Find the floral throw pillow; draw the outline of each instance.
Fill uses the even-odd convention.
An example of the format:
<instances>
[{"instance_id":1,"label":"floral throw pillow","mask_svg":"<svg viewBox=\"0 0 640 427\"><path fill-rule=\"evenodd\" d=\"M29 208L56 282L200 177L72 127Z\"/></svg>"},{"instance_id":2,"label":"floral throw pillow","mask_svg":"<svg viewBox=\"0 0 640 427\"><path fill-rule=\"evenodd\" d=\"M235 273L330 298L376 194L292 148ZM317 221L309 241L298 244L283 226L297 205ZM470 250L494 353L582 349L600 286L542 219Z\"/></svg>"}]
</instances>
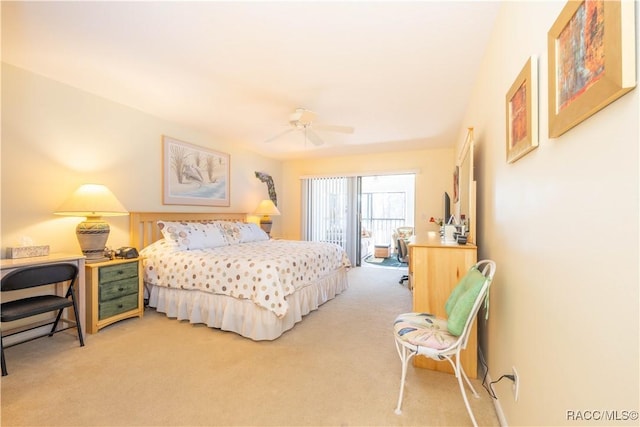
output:
<instances>
[{"instance_id":1,"label":"floral throw pillow","mask_svg":"<svg viewBox=\"0 0 640 427\"><path fill-rule=\"evenodd\" d=\"M219 221L215 223L220 229L224 237L229 245L233 244L237 244L241 242L240 231L239 223L228 221Z\"/></svg>"},{"instance_id":2,"label":"floral throw pillow","mask_svg":"<svg viewBox=\"0 0 640 427\"><path fill-rule=\"evenodd\" d=\"M192 250L210 248L224 246L228 244L219 227L212 224L207 224L191 222L158 221L158 225L166 241L171 244L174 248L182 250Z\"/></svg>"}]
</instances>

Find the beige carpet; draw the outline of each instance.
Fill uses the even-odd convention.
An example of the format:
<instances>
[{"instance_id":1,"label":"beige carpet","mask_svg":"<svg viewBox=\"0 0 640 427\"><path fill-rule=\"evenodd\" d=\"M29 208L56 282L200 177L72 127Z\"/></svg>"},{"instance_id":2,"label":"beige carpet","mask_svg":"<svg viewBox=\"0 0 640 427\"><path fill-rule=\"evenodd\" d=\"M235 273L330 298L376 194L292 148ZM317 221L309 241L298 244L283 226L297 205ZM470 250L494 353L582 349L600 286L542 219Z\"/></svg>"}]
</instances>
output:
<instances>
[{"instance_id":1,"label":"beige carpet","mask_svg":"<svg viewBox=\"0 0 640 427\"><path fill-rule=\"evenodd\" d=\"M1 378L2 426L384 426L471 425L455 379L450 375L410 367L402 415L394 414L399 385L400 365L391 334L393 318L399 313L411 310L411 294L397 282L400 270L361 266L350 271L350 289L308 316L277 340L269 342L255 342L230 333L169 319L149 309L143 319L125 320L88 336L85 347L81 348L71 334L63 333L6 349L9 376ZM476 379L480 400L470 397L478 422L482 425L499 425L491 399Z\"/></svg>"}]
</instances>

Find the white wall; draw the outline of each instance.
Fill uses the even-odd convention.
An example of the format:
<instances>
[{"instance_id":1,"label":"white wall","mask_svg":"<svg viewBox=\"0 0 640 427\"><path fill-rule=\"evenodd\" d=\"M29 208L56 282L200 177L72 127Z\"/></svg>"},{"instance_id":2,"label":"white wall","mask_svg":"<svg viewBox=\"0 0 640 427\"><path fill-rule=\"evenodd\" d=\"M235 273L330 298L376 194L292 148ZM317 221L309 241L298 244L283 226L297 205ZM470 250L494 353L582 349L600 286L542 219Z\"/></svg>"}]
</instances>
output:
<instances>
[{"instance_id":1,"label":"white wall","mask_svg":"<svg viewBox=\"0 0 640 427\"><path fill-rule=\"evenodd\" d=\"M465 122L476 127L476 177L478 184L478 213L479 257L496 259L498 269L492 292L489 324L481 330L481 342L493 380L509 372L514 365L520 374L520 399L514 403L509 383L505 380L495 386L507 422L511 425L637 425L637 421L569 422L566 411L639 410L639 249L639 92L637 88L557 139L548 139L547 33L564 5L565 1L537 2L504 2L485 58L480 70ZM531 54L539 56L540 147L513 164L507 164L505 158L505 94Z\"/></svg>"},{"instance_id":2,"label":"white wall","mask_svg":"<svg viewBox=\"0 0 640 427\"><path fill-rule=\"evenodd\" d=\"M253 212L261 199L268 198L267 187L254 176L255 171L267 172L273 176L277 192L280 186L281 163L235 148L232 143L180 126L3 63L2 72L1 243L3 258L7 246L17 246L23 236L28 236L37 244L49 244L52 252L80 252L75 235L75 226L83 219L56 216L52 213L79 185L90 182L107 185L129 211L176 211ZM162 205L162 134L197 145L228 153L231 157L231 205L223 208ZM128 244L128 217L112 217L107 219L112 229L107 245L113 248ZM274 232L279 233L280 219L274 217Z\"/></svg>"}]
</instances>

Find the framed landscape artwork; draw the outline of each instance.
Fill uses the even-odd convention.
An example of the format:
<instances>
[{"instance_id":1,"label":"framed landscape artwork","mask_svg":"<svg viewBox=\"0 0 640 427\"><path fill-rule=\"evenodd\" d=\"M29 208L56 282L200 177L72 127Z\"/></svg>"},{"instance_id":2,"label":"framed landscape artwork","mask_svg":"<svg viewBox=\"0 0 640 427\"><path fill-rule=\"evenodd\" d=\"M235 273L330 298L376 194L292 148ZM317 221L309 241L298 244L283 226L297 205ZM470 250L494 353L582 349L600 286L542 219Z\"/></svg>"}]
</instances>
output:
<instances>
[{"instance_id":1,"label":"framed landscape artwork","mask_svg":"<svg viewBox=\"0 0 640 427\"><path fill-rule=\"evenodd\" d=\"M197 146L168 137L163 135L163 204L222 206L230 206L230 155L224 153Z\"/></svg>"},{"instance_id":2,"label":"framed landscape artwork","mask_svg":"<svg viewBox=\"0 0 640 427\"><path fill-rule=\"evenodd\" d=\"M538 100L537 73L537 58L533 56L528 60L509 90L506 96L506 141L507 163L514 162L538 146Z\"/></svg>"},{"instance_id":3,"label":"framed landscape artwork","mask_svg":"<svg viewBox=\"0 0 640 427\"><path fill-rule=\"evenodd\" d=\"M565 6L548 33L549 123L549 138L558 137L587 118L628 92L636 85L635 74L635 2L624 0L587 0L577 1L571 0Z\"/></svg>"}]
</instances>

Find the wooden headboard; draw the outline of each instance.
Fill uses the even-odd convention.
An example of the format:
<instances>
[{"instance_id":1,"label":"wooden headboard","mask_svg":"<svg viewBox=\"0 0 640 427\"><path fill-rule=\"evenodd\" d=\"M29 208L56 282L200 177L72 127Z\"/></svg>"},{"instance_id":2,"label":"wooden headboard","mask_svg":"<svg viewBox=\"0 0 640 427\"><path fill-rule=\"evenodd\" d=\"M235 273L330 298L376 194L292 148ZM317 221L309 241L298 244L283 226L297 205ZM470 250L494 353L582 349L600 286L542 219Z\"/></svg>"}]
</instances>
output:
<instances>
[{"instance_id":1,"label":"wooden headboard","mask_svg":"<svg viewBox=\"0 0 640 427\"><path fill-rule=\"evenodd\" d=\"M227 221L239 221L246 222L247 218L247 214L243 213L217 213L205 212L201 213L159 212L130 212L130 244L139 250L163 237L157 224L158 220L190 222L196 222L216 220Z\"/></svg>"}]
</instances>

